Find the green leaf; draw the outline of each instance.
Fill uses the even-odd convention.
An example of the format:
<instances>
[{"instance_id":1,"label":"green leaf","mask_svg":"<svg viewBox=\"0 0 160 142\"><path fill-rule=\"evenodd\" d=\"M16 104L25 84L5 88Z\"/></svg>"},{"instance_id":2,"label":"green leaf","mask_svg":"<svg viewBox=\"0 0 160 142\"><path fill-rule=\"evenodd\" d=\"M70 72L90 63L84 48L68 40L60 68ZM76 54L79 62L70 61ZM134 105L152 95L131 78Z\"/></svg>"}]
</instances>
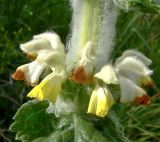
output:
<instances>
[{"instance_id":1,"label":"green leaf","mask_svg":"<svg viewBox=\"0 0 160 142\"><path fill-rule=\"evenodd\" d=\"M57 127L54 132L50 134L51 135L47 137L43 137L35 140L32 142L129 142L129 140L124 136L124 132L118 120L113 112L110 112L109 117L103 118L105 119L94 117L96 116L74 114L68 115L61 118L59 118L59 123L57 123Z\"/></svg>"},{"instance_id":2,"label":"green leaf","mask_svg":"<svg viewBox=\"0 0 160 142\"><path fill-rule=\"evenodd\" d=\"M41 102L33 100L34 101L30 101L22 106L17 112L14 117L15 122L11 125L10 130L14 132L17 132L16 137L17 140L25 141L27 142L32 141L32 140L41 136L46 136L51 133L51 132L53 129L52 124L54 117L47 113L46 112L46 107L47 109L49 105L48 101L41 101Z\"/></svg>"},{"instance_id":3,"label":"green leaf","mask_svg":"<svg viewBox=\"0 0 160 142\"><path fill-rule=\"evenodd\" d=\"M21 140L23 142L128 142L128 139L124 136L124 132L121 125L120 125L118 117L117 117L113 111L110 111L107 117L103 118L99 118L82 112L76 111L78 112L70 112L69 114L61 113L64 115L59 115L53 114L57 112L55 110L51 111L53 112L47 113L48 108L52 106L50 105L48 101L29 101L29 102L25 104L19 109L14 118L15 121L10 128L13 132L17 132L16 137L17 140ZM55 108L56 109L53 104L53 109Z\"/></svg>"},{"instance_id":4,"label":"green leaf","mask_svg":"<svg viewBox=\"0 0 160 142\"><path fill-rule=\"evenodd\" d=\"M129 140L125 137L123 128L120 123L120 121L118 117L114 111L110 110L109 114L108 115L107 119L104 120L105 126L107 127L104 127L104 131L105 135L108 139L109 140L112 142L129 142ZM103 123L102 121L101 123Z\"/></svg>"},{"instance_id":5,"label":"green leaf","mask_svg":"<svg viewBox=\"0 0 160 142\"><path fill-rule=\"evenodd\" d=\"M154 0L126 0L120 1L122 0L118 0L116 1L118 6L123 9L128 10L139 10L143 12L152 13L160 13L160 3Z\"/></svg>"},{"instance_id":6,"label":"green leaf","mask_svg":"<svg viewBox=\"0 0 160 142\"><path fill-rule=\"evenodd\" d=\"M130 7L141 10L142 12L155 13L160 13L160 5L154 1L152 0L134 0L134 1L130 3Z\"/></svg>"}]
</instances>

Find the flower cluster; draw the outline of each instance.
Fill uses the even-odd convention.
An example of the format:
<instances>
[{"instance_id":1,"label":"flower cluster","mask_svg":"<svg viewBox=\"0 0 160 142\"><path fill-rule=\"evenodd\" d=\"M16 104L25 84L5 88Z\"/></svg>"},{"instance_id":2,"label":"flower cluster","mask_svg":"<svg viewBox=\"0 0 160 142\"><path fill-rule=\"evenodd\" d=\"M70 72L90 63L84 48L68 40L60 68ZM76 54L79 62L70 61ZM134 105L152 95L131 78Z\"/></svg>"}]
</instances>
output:
<instances>
[{"instance_id":1,"label":"flower cluster","mask_svg":"<svg viewBox=\"0 0 160 142\"><path fill-rule=\"evenodd\" d=\"M120 98L120 102L123 103L128 103L132 102L136 104L142 104L146 105L150 103L150 99L143 87L148 86L153 86L153 82L150 76L150 75L154 72L147 67L151 64L151 60L149 59L139 52L134 50L128 50L123 53L121 57L120 57L116 60L114 65L108 64L109 65L104 65L100 71L94 75L95 80L97 79L101 80L103 85L96 87L96 88L93 92L89 105L88 112L91 113L95 114L98 116L102 117L106 115L108 111L108 107L109 108L114 104L114 100L111 94L111 93L107 87L107 85L111 84L116 85L117 83L120 87L121 93Z\"/></svg>"},{"instance_id":2,"label":"flower cluster","mask_svg":"<svg viewBox=\"0 0 160 142\"><path fill-rule=\"evenodd\" d=\"M114 96L114 92L110 91L109 85L119 85L121 93L120 98L120 103L128 103L143 104L145 105L150 103L150 99L145 90L144 89L145 86L153 86L153 82L150 76L152 75L153 71L148 68L152 61L139 52L135 50L127 50L116 60L114 64L104 64L102 68L98 71L94 70L96 68L95 64L95 60L96 54L94 45L91 41L87 41L84 46L80 52L80 56L73 66L71 71L67 71L67 67L66 56L64 50L64 46L61 41L58 35L55 33L47 32L49 33L43 33L39 35L34 36L32 40L26 43L20 45L21 50L34 60L31 63L23 65L17 68L16 72L13 74L13 78L17 80L24 80L26 84L31 86L35 86L29 93L27 96L31 98L35 98L39 100L43 100L47 99L53 103L55 103L57 98L61 93L62 89L61 86L64 81L68 78L71 80L81 84L94 84L95 88L92 92L88 107L88 113L94 114L100 117L106 116L110 107L115 103ZM40 82L40 77L44 71L49 69L52 72L49 74Z\"/></svg>"}]
</instances>

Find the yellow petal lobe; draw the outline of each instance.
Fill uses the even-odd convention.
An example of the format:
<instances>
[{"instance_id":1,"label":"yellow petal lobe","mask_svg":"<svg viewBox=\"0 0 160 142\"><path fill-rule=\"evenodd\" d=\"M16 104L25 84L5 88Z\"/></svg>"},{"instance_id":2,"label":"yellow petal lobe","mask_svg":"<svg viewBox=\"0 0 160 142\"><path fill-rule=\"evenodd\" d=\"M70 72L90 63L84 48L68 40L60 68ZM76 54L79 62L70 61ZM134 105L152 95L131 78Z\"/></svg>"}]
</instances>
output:
<instances>
[{"instance_id":1,"label":"yellow petal lobe","mask_svg":"<svg viewBox=\"0 0 160 142\"><path fill-rule=\"evenodd\" d=\"M51 102L55 102L57 97L60 93L61 89L61 80L60 76L52 74L49 75L38 85L31 90L27 96L27 97L39 99L37 100L46 100L44 99L51 101Z\"/></svg>"}]
</instances>

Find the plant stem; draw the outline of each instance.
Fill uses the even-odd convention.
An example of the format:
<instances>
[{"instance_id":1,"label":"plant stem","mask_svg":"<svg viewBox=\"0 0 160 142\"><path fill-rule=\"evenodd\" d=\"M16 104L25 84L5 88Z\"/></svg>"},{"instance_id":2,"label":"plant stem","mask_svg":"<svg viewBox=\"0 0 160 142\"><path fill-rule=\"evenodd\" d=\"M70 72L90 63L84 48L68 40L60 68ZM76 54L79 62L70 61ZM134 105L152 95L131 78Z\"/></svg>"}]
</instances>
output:
<instances>
[{"instance_id":1,"label":"plant stem","mask_svg":"<svg viewBox=\"0 0 160 142\"><path fill-rule=\"evenodd\" d=\"M67 66L69 66L69 70L70 72L76 62L78 62L81 56L81 51L85 46L85 44L89 41L93 44L95 55L94 67L98 70L105 64L107 63L111 52L111 48L113 47L113 40L115 36L115 29L117 18L118 8L115 6L113 1L109 0L71 0L72 8L73 8L72 27L72 34L69 39L67 49L68 49L67 62Z\"/></svg>"}]
</instances>

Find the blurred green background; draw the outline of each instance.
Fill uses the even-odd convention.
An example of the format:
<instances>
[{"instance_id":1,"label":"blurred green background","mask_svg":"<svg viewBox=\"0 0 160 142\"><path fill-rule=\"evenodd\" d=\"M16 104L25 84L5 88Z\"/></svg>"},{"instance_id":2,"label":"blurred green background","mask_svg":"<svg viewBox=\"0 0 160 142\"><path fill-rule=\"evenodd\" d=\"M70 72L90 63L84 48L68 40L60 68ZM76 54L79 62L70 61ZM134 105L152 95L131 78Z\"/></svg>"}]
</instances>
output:
<instances>
[{"instance_id":1,"label":"blurred green background","mask_svg":"<svg viewBox=\"0 0 160 142\"><path fill-rule=\"evenodd\" d=\"M26 95L30 88L28 87L22 82L12 80L11 76L18 66L29 61L19 49L19 44L27 41L31 39L33 35L48 31L54 31L59 34L64 44L65 43L69 32L71 17L71 9L69 5L69 0L49 0L45 1L39 0L1 0L0 3L0 141L9 142L14 142L14 133L10 133L8 129L13 120L12 119L16 111L23 103L27 101ZM142 52L147 56L152 59L153 63L151 67L154 71L153 78L157 85L157 89L149 89L151 96L159 93L158 88L160 85L160 59L159 61L160 53L160 19L159 15L148 14L144 14L140 12L127 12L129 13L122 12L117 23L117 35L115 41L115 50L112 56L114 58L120 55L125 50L129 48L135 48ZM136 142L160 142L160 97L152 97L152 104L148 106L140 106L120 105L117 111L120 117L126 133L127 137Z\"/></svg>"}]
</instances>

